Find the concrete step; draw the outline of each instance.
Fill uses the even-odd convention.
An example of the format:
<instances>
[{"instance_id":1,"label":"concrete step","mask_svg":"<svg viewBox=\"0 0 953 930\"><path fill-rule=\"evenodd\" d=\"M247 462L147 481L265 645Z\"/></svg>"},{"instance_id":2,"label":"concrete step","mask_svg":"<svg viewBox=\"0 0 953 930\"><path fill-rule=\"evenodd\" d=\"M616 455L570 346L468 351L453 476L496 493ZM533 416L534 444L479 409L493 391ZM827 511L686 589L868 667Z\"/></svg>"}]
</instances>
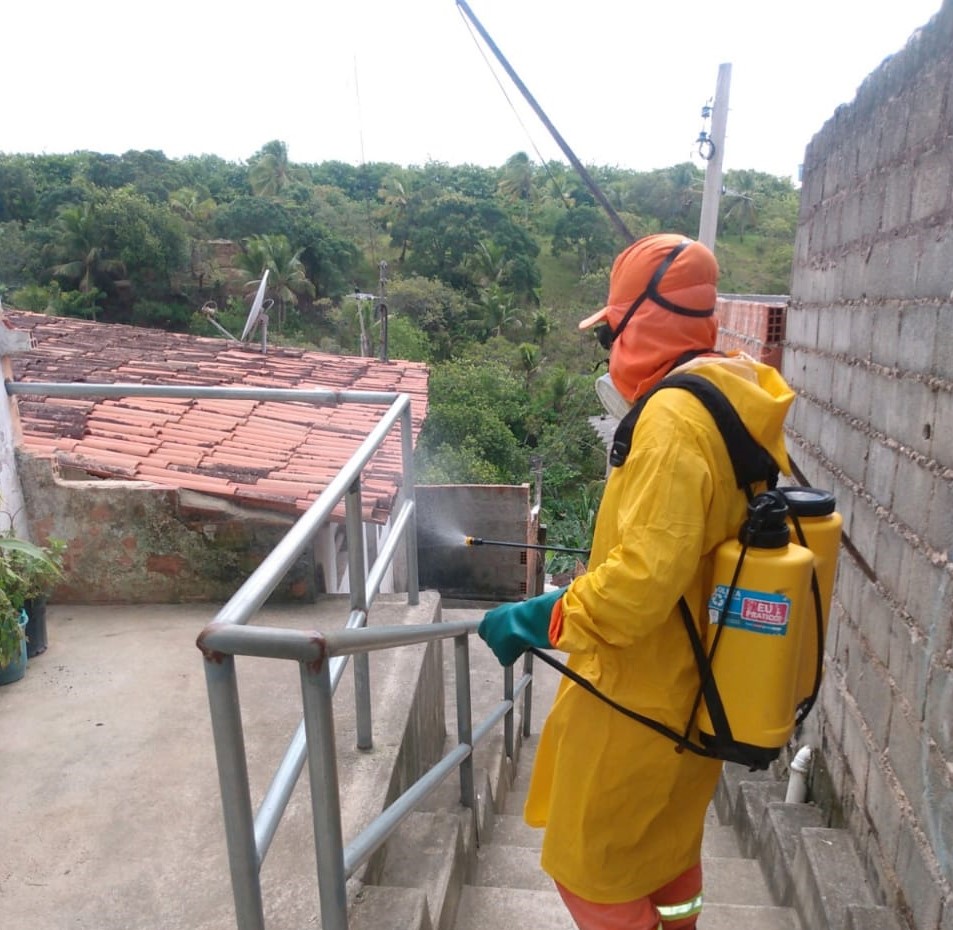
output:
<instances>
[{"instance_id":1,"label":"concrete step","mask_svg":"<svg viewBox=\"0 0 953 930\"><path fill-rule=\"evenodd\" d=\"M517 926L539 930L576 930L576 926L555 890L548 891L492 886L479 887L470 885L463 888L454 930L484 930Z\"/></svg>"},{"instance_id":2,"label":"concrete step","mask_svg":"<svg viewBox=\"0 0 953 930\"><path fill-rule=\"evenodd\" d=\"M427 900L424 891L418 888L398 888L367 885L359 892L349 908L348 919L349 930L378 930L398 927L402 930L434 930L430 920Z\"/></svg>"},{"instance_id":3,"label":"concrete step","mask_svg":"<svg viewBox=\"0 0 953 930\"><path fill-rule=\"evenodd\" d=\"M463 822L457 814L449 812L414 812L401 825L387 844L383 863L374 881L375 885L399 888L422 889L425 895L429 921L434 930L450 930L467 870L467 857L464 844L465 834ZM392 926L403 926L395 922Z\"/></svg>"},{"instance_id":4,"label":"concrete step","mask_svg":"<svg viewBox=\"0 0 953 930\"><path fill-rule=\"evenodd\" d=\"M552 880L539 867L539 847L504 845L494 843L478 851L476 869L470 884L481 887L490 886L540 890L553 890ZM741 858L707 858L703 861L705 900L710 903L773 906L775 902L761 872L760 866L756 860Z\"/></svg>"},{"instance_id":5,"label":"concrete step","mask_svg":"<svg viewBox=\"0 0 953 930\"><path fill-rule=\"evenodd\" d=\"M847 925L848 911L852 906L871 907L877 903L867 881L865 872L849 831L818 827L807 827L801 830L793 868L792 880L798 891L798 907L805 924L813 930L843 930Z\"/></svg>"}]
</instances>

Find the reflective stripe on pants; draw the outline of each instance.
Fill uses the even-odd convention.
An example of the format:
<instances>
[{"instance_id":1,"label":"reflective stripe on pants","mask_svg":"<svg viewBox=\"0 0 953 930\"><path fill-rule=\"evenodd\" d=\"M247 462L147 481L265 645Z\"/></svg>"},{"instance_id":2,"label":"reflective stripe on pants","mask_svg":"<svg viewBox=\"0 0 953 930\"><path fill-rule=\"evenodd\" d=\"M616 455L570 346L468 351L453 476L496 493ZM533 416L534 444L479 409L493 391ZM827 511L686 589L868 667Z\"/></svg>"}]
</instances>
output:
<instances>
[{"instance_id":1,"label":"reflective stripe on pants","mask_svg":"<svg viewBox=\"0 0 953 930\"><path fill-rule=\"evenodd\" d=\"M646 897L625 902L608 904L593 902L579 897L557 882L556 887L579 930L694 930L698 914L702 910L701 865L696 864L674 880Z\"/></svg>"}]
</instances>

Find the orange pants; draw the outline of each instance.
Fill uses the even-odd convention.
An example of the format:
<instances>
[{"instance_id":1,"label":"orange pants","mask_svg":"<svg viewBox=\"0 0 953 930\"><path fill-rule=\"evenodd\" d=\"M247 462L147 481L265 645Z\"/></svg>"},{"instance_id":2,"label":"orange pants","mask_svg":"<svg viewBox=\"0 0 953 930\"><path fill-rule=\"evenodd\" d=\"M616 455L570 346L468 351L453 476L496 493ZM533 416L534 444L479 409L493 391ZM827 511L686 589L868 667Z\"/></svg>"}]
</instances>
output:
<instances>
[{"instance_id":1,"label":"orange pants","mask_svg":"<svg viewBox=\"0 0 953 930\"><path fill-rule=\"evenodd\" d=\"M701 907L702 874L700 862L649 896L622 903L606 904L591 902L577 896L556 881L556 887L575 922L580 930L694 930Z\"/></svg>"}]
</instances>

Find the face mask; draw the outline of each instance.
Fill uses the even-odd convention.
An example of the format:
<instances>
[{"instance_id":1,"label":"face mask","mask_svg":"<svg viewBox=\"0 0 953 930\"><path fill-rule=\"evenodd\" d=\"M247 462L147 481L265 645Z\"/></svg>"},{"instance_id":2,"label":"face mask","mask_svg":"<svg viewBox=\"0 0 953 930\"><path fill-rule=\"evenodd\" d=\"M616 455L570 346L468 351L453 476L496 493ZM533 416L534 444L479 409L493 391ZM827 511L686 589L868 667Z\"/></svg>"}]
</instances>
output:
<instances>
[{"instance_id":1,"label":"face mask","mask_svg":"<svg viewBox=\"0 0 953 930\"><path fill-rule=\"evenodd\" d=\"M595 383L596 393L604 409L608 415L621 420L631 408L631 404L619 393L612 381L610 375L606 373L598 378Z\"/></svg>"}]
</instances>

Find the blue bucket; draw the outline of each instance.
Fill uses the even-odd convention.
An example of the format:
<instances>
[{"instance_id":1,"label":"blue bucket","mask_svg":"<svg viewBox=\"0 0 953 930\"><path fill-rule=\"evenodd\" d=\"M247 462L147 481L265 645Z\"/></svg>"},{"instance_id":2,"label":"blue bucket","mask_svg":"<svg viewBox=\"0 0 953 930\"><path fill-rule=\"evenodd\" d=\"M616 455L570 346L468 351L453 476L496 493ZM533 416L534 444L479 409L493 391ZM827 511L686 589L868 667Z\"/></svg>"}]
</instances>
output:
<instances>
[{"instance_id":1,"label":"blue bucket","mask_svg":"<svg viewBox=\"0 0 953 930\"><path fill-rule=\"evenodd\" d=\"M28 618L26 611L22 610L18 621L21 629L21 646L19 656L15 658L4 668L0 670L0 685L11 683L24 677L27 665L27 652L26 629Z\"/></svg>"}]
</instances>

